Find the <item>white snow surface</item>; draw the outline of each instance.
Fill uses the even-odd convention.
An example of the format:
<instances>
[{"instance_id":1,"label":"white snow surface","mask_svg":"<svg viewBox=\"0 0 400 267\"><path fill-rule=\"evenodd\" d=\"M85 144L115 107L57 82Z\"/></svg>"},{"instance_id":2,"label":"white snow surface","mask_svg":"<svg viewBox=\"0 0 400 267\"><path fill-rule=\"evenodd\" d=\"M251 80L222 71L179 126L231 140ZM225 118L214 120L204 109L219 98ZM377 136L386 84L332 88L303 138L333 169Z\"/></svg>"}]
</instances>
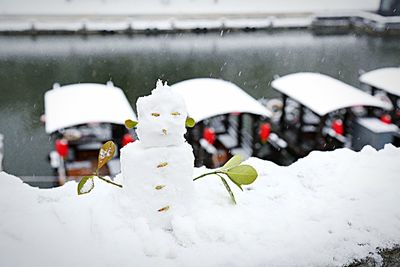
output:
<instances>
[{"instance_id":1,"label":"white snow surface","mask_svg":"<svg viewBox=\"0 0 400 267\"><path fill-rule=\"evenodd\" d=\"M280 167L270 162L252 158L246 161L258 170L259 176L255 183L241 192L232 185L239 205L233 205L217 177L208 177L195 182L195 201L192 213L184 217L175 217L172 221L172 231L157 229L151 230L144 219L133 215L128 209L133 205L122 189L116 188L96 179L94 191L86 195L76 196L76 183L70 182L62 187L47 190L34 188L22 183L20 179L4 172L0 173L0 266L340 266L358 258L363 258L376 251L376 247L387 248L400 243L400 164L400 149L389 145L379 152L367 146L359 153L344 148L331 152L314 152L288 167ZM197 175L208 171L202 168L194 170Z\"/></svg>"},{"instance_id":2,"label":"white snow surface","mask_svg":"<svg viewBox=\"0 0 400 267\"><path fill-rule=\"evenodd\" d=\"M400 130L399 129L395 124L389 124L385 123L380 120L376 118L359 118L358 117L357 122L366 128L376 133L381 133L390 132L394 133Z\"/></svg>"},{"instance_id":3,"label":"white snow surface","mask_svg":"<svg viewBox=\"0 0 400 267\"><path fill-rule=\"evenodd\" d=\"M45 93L45 102L46 132L49 134L61 129L67 128L73 126L88 123L113 123L123 125L126 119L136 120L136 116L124 93L120 88L116 87L111 83L106 84L84 83L80 84L72 84L54 88ZM83 107L86 112L81 112Z\"/></svg>"},{"instance_id":4,"label":"white snow surface","mask_svg":"<svg viewBox=\"0 0 400 267\"><path fill-rule=\"evenodd\" d=\"M186 132L185 123L187 116L187 111L183 97L174 91L167 85L158 80L156 88L152 90L151 95L140 97L137 101L138 118L139 122L137 129L139 140L124 147L121 151L121 166L125 187L125 192L132 200L134 204L129 206L133 213L145 217L151 229L156 227L164 229L171 229L171 222L174 217L188 215L193 200L194 190L192 179L194 166L194 157L192 148L183 137Z\"/></svg>"},{"instance_id":5,"label":"white snow surface","mask_svg":"<svg viewBox=\"0 0 400 267\"><path fill-rule=\"evenodd\" d=\"M218 115L236 112L249 113L267 117L271 117L272 113L262 105L255 99L245 92L238 86L231 82L219 79L209 78L195 78L193 79L185 80L177 83L171 86L172 91L181 94L186 104L188 113L196 122L198 122ZM221 105L221 101L225 101L223 105Z\"/></svg>"},{"instance_id":6,"label":"white snow surface","mask_svg":"<svg viewBox=\"0 0 400 267\"><path fill-rule=\"evenodd\" d=\"M139 125L138 123L136 131L141 142L144 147L163 147L183 144L185 141L184 135L186 132L185 122L187 117L187 109L183 97L171 89L165 82L164 86L160 80L156 83L156 88L152 90L151 95L139 97L136 104L137 108Z\"/></svg>"},{"instance_id":7,"label":"white snow surface","mask_svg":"<svg viewBox=\"0 0 400 267\"><path fill-rule=\"evenodd\" d=\"M336 110L349 107L362 106L370 106L390 110L393 106L356 88L324 74L308 72L300 72L286 75L282 77L275 79L271 84L273 88L299 102L309 108L316 113L321 116Z\"/></svg>"},{"instance_id":8,"label":"white snow surface","mask_svg":"<svg viewBox=\"0 0 400 267\"><path fill-rule=\"evenodd\" d=\"M365 73L360 76L360 81L369 85L388 92L392 94L400 97L400 67L395 68L394 66L389 68L384 68L378 69Z\"/></svg>"},{"instance_id":9,"label":"white snow surface","mask_svg":"<svg viewBox=\"0 0 400 267\"><path fill-rule=\"evenodd\" d=\"M136 141L125 146L121 151L121 167L124 184L124 190L134 203L131 207L132 214L136 214L147 218L150 228L157 227L171 229L171 219L176 215L187 215L193 201L193 196L194 186L192 180L193 175L194 159L192 148L189 144L183 142L179 145L160 147L145 147L140 141ZM159 212L158 210L165 207L169 207L167 211ZM161 163L168 164L163 167L157 167ZM158 190L156 186L162 186Z\"/></svg>"}]
</instances>

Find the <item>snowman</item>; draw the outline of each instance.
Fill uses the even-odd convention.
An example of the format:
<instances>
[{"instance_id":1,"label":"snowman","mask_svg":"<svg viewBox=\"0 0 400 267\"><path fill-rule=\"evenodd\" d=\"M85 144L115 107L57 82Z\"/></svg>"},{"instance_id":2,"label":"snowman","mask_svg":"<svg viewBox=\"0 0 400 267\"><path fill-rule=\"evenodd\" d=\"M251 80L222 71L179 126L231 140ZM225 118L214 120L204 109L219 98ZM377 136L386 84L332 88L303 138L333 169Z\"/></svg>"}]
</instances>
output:
<instances>
[{"instance_id":1,"label":"snowman","mask_svg":"<svg viewBox=\"0 0 400 267\"><path fill-rule=\"evenodd\" d=\"M145 218L150 226L167 229L171 227L171 220L176 216L183 216L189 212L194 192L192 179L193 175L194 159L192 148L186 141L184 137L186 130L185 123L187 116L187 111L183 98L178 94L172 91L170 87L159 80L149 96L140 97L137 101L138 124L137 129L138 141L126 145L121 151L121 167L124 183L124 191L133 201L135 213L139 216Z\"/></svg>"}]
</instances>

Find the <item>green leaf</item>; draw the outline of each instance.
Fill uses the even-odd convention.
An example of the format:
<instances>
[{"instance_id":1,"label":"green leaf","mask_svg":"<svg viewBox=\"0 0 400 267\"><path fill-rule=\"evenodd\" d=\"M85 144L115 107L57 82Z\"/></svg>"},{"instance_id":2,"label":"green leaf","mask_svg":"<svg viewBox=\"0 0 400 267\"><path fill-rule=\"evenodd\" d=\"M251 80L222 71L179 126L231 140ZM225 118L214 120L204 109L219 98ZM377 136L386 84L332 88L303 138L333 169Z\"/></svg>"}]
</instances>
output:
<instances>
[{"instance_id":1,"label":"green leaf","mask_svg":"<svg viewBox=\"0 0 400 267\"><path fill-rule=\"evenodd\" d=\"M237 204L233 193L230 187L227 182L223 177L219 175L217 176L220 176L221 180L225 187L228 192L229 193L231 198L235 205L236 204Z\"/></svg>"},{"instance_id":2,"label":"green leaf","mask_svg":"<svg viewBox=\"0 0 400 267\"><path fill-rule=\"evenodd\" d=\"M240 187L238 188L242 191L244 191L241 185L239 184L235 181L231 179L232 182L238 187Z\"/></svg>"},{"instance_id":3,"label":"green leaf","mask_svg":"<svg viewBox=\"0 0 400 267\"><path fill-rule=\"evenodd\" d=\"M229 169L223 172L236 184L245 185L247 185L253 183L256 179L258 175L257 171L251 166L249 165L240 165Z\"/></svg>"},{"instance_id":4,"label":"green leaf","mask_svg":"<svg viewBox=\"0 0 400 267\"><path fill-rule=\"evenodd\" d=\"M244 159L243 158L240 154L236 154L238 155L235 155L226 162L220 169L221 170L228 170L239 165L243 162Z\"/></svg>"},{"instance_id":5,"label":"green leaf","mask_svg":"<svg viewBox=\"0 0 400 267\"><path fill-rule=\"evenodd\" d=\"M113 158L116 148L114 143L112 141L108 141L102 146L99 152L98 161L98 165L97 170L98 170L102 167L110 160Z\"/></svg>"},{"instance_id":6,"label":"green leaf","mask_svg":"<svg viewBox=\"0 0 400 267\"><path fill-rule=\"evenodd\" d=\"M85 176L79 181L77 189L78 195L86 194L90 192L94 187L94 183L93 176Z\"/></svg>"},{"instance_id":7,"label":"green leaf","mask_svg":"<svg viewBox=\"0 0 400 267\"><path fill-rule=\"evenodd\" d=\"M194 127L196 122L195 121L193 118L189 117L187 117L185 123L186 127L191 128L193 128Z\"/></svg>"},{"instance_id":8,"label":"green leaf","mask_svg":"<svg viewBox=\"0 0 400 267\"><path fill-rule=\"evenodd\" d=\"M138 122L137 121L133 121L133 120L128 119L126 120L125 121L125 127L129 129L132 129L137 126Z\"/></svg>"}]
</instances>

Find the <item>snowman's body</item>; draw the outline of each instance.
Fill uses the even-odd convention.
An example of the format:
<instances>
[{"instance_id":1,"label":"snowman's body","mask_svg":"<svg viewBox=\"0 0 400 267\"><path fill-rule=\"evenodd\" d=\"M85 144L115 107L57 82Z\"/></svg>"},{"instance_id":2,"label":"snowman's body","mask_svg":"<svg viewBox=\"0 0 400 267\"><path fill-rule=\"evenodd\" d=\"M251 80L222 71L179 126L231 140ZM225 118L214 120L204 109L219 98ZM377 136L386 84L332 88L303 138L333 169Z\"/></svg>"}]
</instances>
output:
<instances>
[{"instance_id":1,"label":"snowman's body","mask_svg":"<svg viewBox=\"0 0 400 267\"><path fill-rule=\"evenodd\" d=\"M135 204L135 209L139 215L145 217L151 226L166 228L170 227L172 217L176 215L183 215L188 212L193 196L193 186L192 181L194 162L192 147L185 141L184 136L186 131L185 124L187 113L185 105L181 96L173 92L168 86L158 82L157 88L153 90L151 95L139 98L137 102L138 119L139 123L137 129L139 140L124 147L121 151L121 168L124 180L124 190L133 200Z\"/></svg>"}]
</instances>

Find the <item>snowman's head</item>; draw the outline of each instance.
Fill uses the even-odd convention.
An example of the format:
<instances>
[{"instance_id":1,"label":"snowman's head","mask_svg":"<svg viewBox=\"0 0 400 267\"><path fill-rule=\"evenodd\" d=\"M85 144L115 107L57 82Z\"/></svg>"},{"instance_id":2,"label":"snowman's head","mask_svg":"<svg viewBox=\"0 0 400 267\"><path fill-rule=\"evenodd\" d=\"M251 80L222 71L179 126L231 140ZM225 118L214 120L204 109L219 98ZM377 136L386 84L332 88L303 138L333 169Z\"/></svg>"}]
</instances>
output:
<instances>
[{"instance_id":1,"label":"snowman's head","mask_svg":"<svg viewBox=\"0 0 400 267\"><path fill-rule=\"evenodd\" d=\"M175 145L180 145L185 141L184 136L186 132L185 123L187 115L187 112L184 100L181 95L172 91L170 87L166 83L164 84L159 79L150 96L140 97L137 101L137 105L138 119L139 123L137 127L137 134L142 144L148 147L155 147Z\"/></svg>"}]
</instances>

